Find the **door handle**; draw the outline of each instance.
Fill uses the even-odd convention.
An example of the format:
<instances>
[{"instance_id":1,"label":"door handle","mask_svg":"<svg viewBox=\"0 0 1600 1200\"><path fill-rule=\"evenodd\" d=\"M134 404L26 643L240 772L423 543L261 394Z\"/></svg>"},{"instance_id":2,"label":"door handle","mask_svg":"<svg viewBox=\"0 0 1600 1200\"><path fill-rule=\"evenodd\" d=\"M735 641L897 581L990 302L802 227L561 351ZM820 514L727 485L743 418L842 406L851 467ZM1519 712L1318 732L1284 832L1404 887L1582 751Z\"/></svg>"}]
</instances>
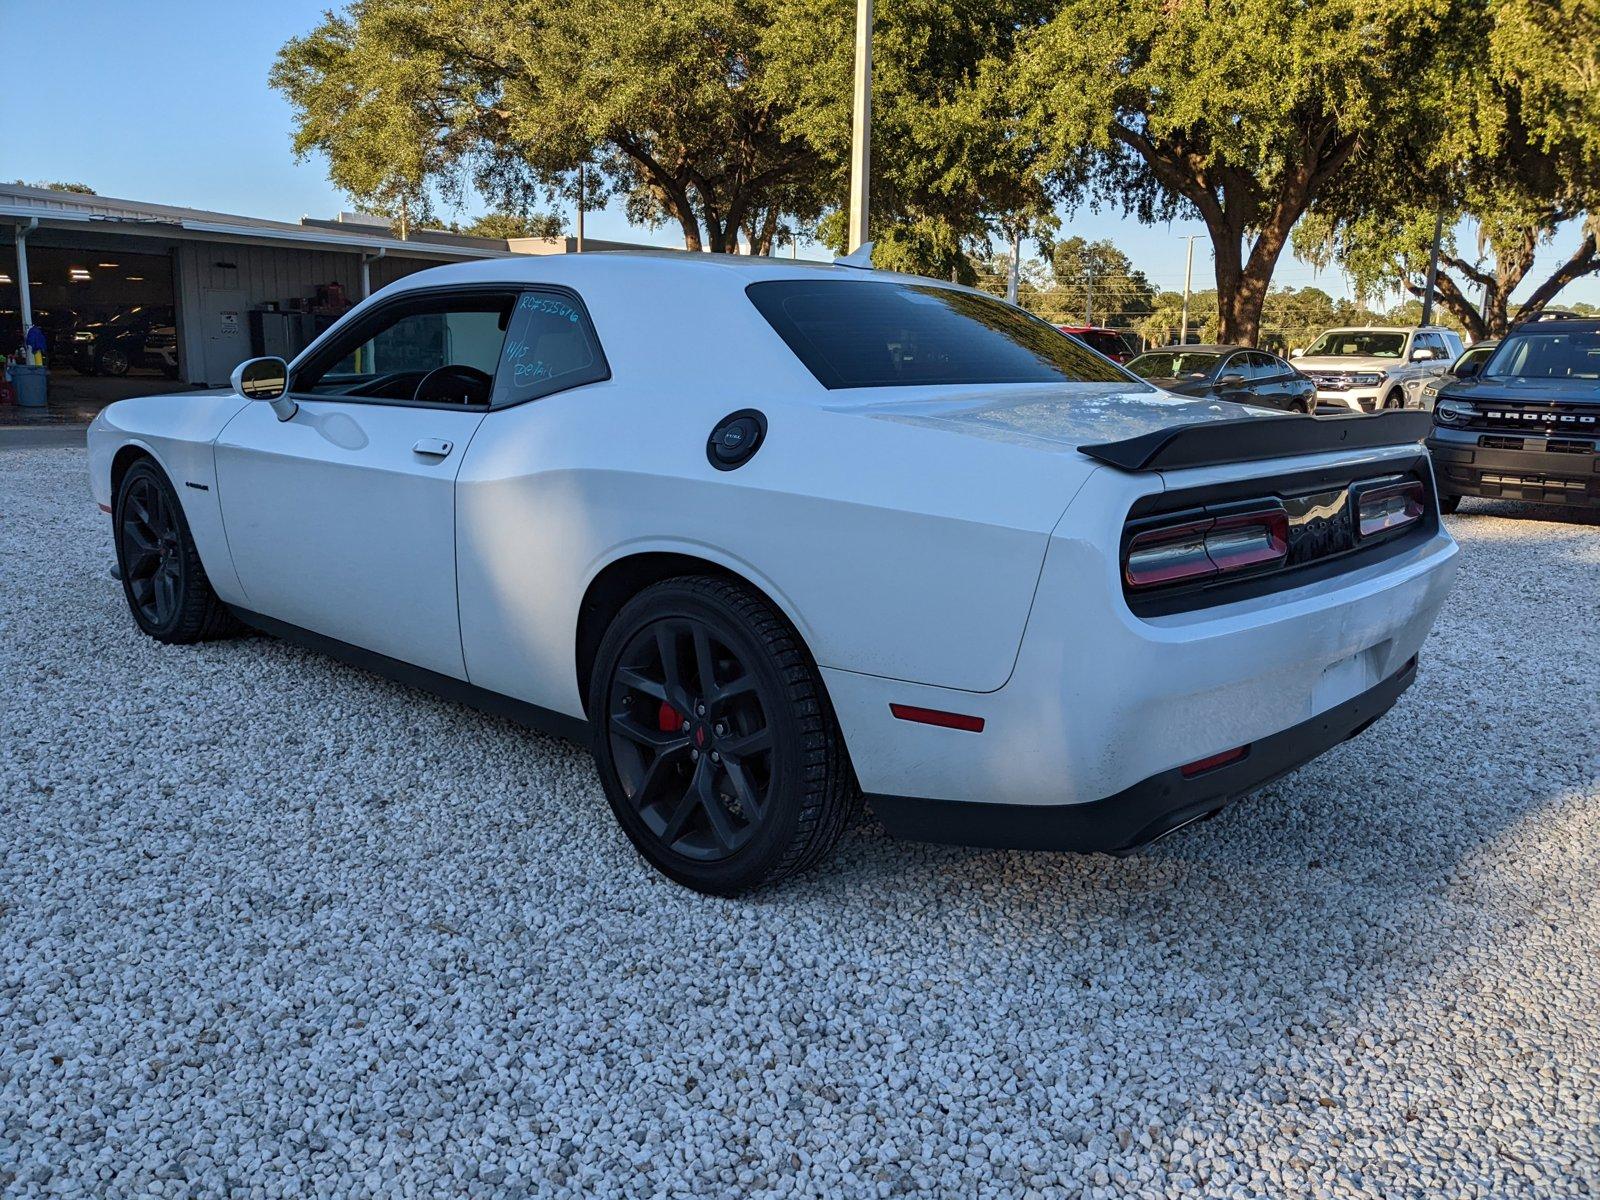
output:
<instances>
[{"instance_id":1,"label":"door handle","mask_svg":"<svg viewBox=\"0 0 1600 1200\"><path fill-rule=\"evenodd\" d=\"M453 445L450 441L436 438L425 438L418 441L413 447L413 452L420 455L437 458L447 457L453 449Z\"/></svg>"}]
</instances>

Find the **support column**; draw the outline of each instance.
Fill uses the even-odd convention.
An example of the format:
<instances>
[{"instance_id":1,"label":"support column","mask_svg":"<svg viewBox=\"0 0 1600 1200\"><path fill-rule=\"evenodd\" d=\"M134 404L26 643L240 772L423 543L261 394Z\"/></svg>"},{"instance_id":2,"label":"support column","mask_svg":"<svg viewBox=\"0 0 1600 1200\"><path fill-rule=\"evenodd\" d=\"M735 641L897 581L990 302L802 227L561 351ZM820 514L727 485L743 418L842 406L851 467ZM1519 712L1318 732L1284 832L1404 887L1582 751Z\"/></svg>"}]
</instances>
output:
<instances>
[{"instance_id":1,"label":"support column","mask_svg":"<svg viewBox=\"0 0 1600 1200\"><path fill-rule=\"evenodd\" d=\"M17 279L20 301L20 312L23 334L32 325L31 286L30 274L26 250L26 239L28 234L37 227L38 218L29 218L25 224L18 224L15 229L15 249L18 275Z\"/></svg>"}]
</instances>

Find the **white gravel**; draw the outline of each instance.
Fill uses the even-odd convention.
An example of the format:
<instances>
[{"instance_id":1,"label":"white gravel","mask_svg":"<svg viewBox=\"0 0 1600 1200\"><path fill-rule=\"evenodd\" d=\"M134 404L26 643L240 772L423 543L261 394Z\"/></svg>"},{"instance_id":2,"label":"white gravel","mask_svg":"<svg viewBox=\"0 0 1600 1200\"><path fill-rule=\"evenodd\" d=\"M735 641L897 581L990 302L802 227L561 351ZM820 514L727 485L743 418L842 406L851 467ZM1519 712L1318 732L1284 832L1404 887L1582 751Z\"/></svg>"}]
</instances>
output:
<instances>
[{"instance_id":1,"label":"white gravel","mask_svg":"<svg viewBox=\"0 0 1600 1200\"><path fill-rule=\"evenodd\" d=\"M646 870L614 827L584 753L266 639L169 650L136 634L111 580L109 525L88 499L81 450L0 451L0 1195L467 1196L1590 1196L1600 1187L1600 524L1470 500L1451 525L1466 549L1460 584L1407 698L1375 729L1217 819L1126 861L913 846L863 825L829 868L754 902L720 902L681 891Z\"/></svg>"}]
</instances>

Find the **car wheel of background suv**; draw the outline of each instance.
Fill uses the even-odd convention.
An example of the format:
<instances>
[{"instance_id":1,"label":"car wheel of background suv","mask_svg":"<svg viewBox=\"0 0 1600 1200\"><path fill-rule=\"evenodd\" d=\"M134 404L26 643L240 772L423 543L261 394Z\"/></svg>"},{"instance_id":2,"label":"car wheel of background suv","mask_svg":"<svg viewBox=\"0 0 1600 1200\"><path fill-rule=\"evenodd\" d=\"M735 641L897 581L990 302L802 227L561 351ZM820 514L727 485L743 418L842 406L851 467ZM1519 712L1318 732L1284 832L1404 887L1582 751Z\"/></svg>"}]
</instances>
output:
<instances>
[{"instance_id":1,"label":"car wheel of background suv","mask_svg":"<svg viewBox=\"0 0 1600 1200\"><path fill-rule=\"evenodd\" d=\"M1440 493L1439 498L1440 513L1447 515L1456 513L1463 498L1459 495L1450 495Z\"/></svg>"},{"instance_id":2,"label":"car wheel of background suv","mask_svg":"<svg viewBox=\"0 0 1600 1200\"><path fill-rule=\"evenodd\" d=\"M626 604L610 625L597 652L588 697L595 760L615 818L641 855L668 877L699 892L733 896L811 867L832 851L863 802L819 674L799 638L780 612L754 591L730 580L682 576L648 587Z\"/></svg>"}]
</instances>

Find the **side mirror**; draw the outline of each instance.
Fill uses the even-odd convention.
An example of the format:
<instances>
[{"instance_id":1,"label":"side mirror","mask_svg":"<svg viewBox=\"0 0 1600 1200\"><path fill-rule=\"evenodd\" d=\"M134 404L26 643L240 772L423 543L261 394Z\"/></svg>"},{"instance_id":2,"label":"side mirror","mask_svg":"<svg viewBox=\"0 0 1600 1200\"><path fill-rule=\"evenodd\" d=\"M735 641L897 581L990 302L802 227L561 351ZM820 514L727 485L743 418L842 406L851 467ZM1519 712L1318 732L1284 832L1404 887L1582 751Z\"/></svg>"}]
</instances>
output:
<instances>
[{"instance_id":1,"label":"side mirror","mask_svg":"<svg viewBox=\"0 0 1600 1200\"><path fill-rule=\"evenodd\" d=\"M230 377L230 383L235 393L248 400L262 400L270 402L279 421L287 421L297 413L297 404L286 396L288 388L288 364L280 357L262 357L247 360L236 366Z\"/></svg>"},{"instance_id":2,"label":"side mirror","mask_svg":"<svg viewBox=\"0 0 1600 1200\"><path fill-rule=\"evenodd\" d=\"M1301 348L1295 348L1290 351L1289 357L1292 359L1298 359L1304 355L1304 350Z\"/></svg>"},{"instance_id":3,"label":"side mirror","mask_svg":"<svg viewBox=\"0 0 1600 1200\"><path fill-rule=\"evenodd\" d=\"M1245 382L1244 375L1236 373L1231 373L1221 377L1216 381L1216 385L1220 388L1239 388L1243 386Z\"/></svg>"},{"instance_id":4,"label":"side mirror","mask_svg":"<svg viewBox=\"0 0 1600 1200\"><path fill-rule=\"evenodd\" d=\"M1459 364L1454 370L1456 377L1462 379L1474 378L1482 370L1482 361L1476 359Z\"/></svg>"},{"instance_id":5,"label":"side mirror","mask_svg":"<svg viewBox=\"0 0 1600 1200\"><path fill-rule=\"evenodd\" d=\"M1424 361L1433 360L1436 356L1434 350L1429 348L1419 348L1412 351L1410 357L1411 361Z\"/></svg>"}]
</instances>

